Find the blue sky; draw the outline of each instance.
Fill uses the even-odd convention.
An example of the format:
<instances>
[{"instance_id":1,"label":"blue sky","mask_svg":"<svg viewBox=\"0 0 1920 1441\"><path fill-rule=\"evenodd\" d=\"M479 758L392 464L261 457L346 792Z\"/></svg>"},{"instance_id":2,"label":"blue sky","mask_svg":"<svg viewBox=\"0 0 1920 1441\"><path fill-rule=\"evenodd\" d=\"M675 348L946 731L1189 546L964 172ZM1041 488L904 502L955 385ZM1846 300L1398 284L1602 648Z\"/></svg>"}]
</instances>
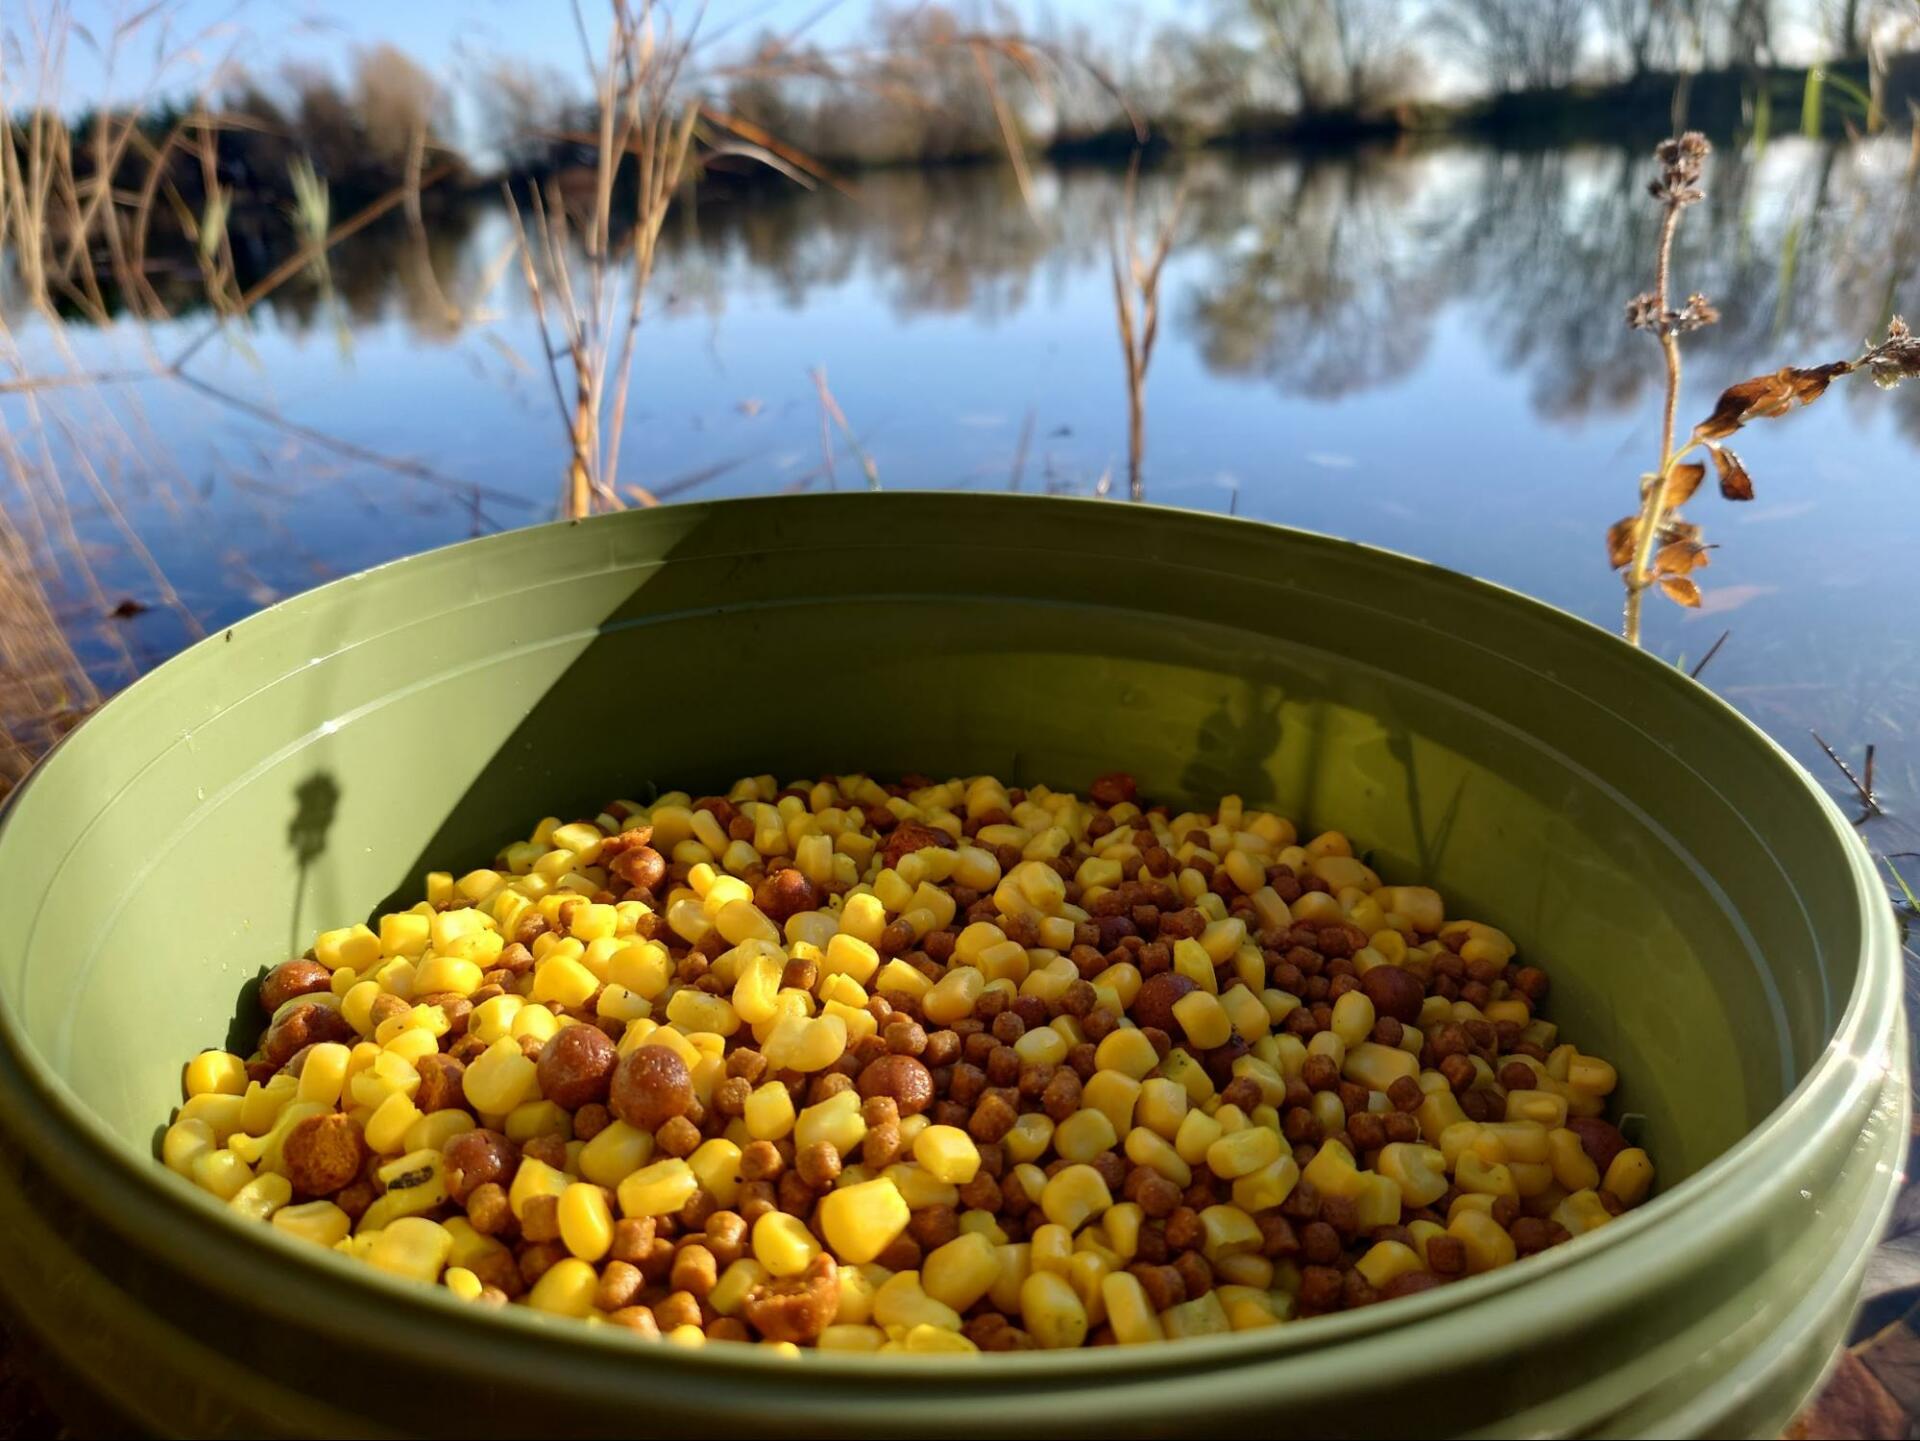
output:
<instances>
[{"instance_id":1,"label":"blue sky","mask_svg":"<svg viewBox=\"0 0 1920 1441\"><path fill-rule=\"evenodd\" d=\"M286 61L334 62L355 47L385 42L398 46L456 88L475 62L505 54L579 73L579 46L569 0L171 0L164 5L169 47L177 51L189 37L201 41L168 70L173 89L229 55L253 70L270 72ZM786 33L803 29L807 39L826 45L845 43L865 32L873 9L869 0L708 0L701 30L719 42L748 40L765 28ZM1028 24L1043 14L1074 22L1096 22L1115 37L1137 37L1144 28L1183 16L1200 18L1200 0L1044 0L1011 7ZM145 90L152 76L159 28L152 17L144 21L114 66L113 99L124 100ZM77 39L70 46L61 93L66 104L99 99L105 75L103 57ZM148 9L145 0L74 0L72 16L103 48L119 22ZM30 48L29 14L49 8L39 0L27 0L0 22ZM590 32L598 42L606 9L602 0L583 0ZM674 3L666 8L684 20L698 12L694 4ZM949 0L964 16L973 0Z\"/></svg>"}]
</instances>

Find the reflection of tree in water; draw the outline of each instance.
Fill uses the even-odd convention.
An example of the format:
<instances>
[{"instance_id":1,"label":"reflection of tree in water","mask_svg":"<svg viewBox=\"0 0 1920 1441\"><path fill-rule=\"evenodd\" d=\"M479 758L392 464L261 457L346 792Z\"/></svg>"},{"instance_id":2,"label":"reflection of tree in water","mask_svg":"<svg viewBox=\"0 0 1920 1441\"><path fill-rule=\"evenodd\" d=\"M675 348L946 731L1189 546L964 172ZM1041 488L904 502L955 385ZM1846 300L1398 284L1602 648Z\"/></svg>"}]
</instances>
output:
<instances>
[{"instance_id":1,"label":"reflection of tree in water","mask_svg":"<svg viewBox=\"0 0 1920 1441\"><path fill-rule=\"evenodd\" d=\"M1206 155L1147 169L1139 200L1149 226L1185 176L1191 189L1178 251L1203 277L1182 300L1181 323L1214 371L1263 377L1282 390L1323 398L1392 382L1421 363L1442 307L1456 302L1510 370L1526 374L1537 411L1564 418L1643 404L1661 383L1657 352L1622 324L1624 299L1649 285L1658 212L1643 190L1651 159L1638 151L1597 147L1526 150L1446 144L1248 159ZM1105 273L1107 235L1122 202L1123 172L1103 165L1037 170L1032 214L1004 166L966 165L862 175L855 195L771 185L711 184L674 215L663 238L656 294L703 295L716 311L744 281L768 284L794 308L818 291L859 281L876 287L896 313L1007 314L1031 302L1034 291ZM1688 337L1689 375L1709 382L1847 354L1903 300L1909 310L1920 264L1920 202L1905 173L1905 148L1887 142L1819 145L1777 140L1759 160L1728 146L1709 163L1709 199L1681 231L1675 269L1681 293L1699 289L1719 302L1723 323ZM425 247L398 215L341 244L332 260L338 304L356 324L397 315L421 338L452 339L478 295L504 233L497 204L479 198L431 217ZM296 280L274 296L273 307L295 329L331 323L312 284ZM1895 401L1899 425L1920 441L1920 390Z\"/></svg>"},{"instance_id":2,"label":"reflection of tree in water","mask_svg":"<svg viewBox=\"0 0 1920 1441\"><path fill-rule=\"evenodd\" d=\"M1214 275L1193 294L1186 318L1209 365L1220 372L1263 375L1283 390L1325 398L1393 380L1420 362L1439 306L1462 304L1508 368L1528 374L1535 409L1561 419L1643 402L1662 382L1657 353L1621 322L1625 299L1650 285L1658 212L1644 191L1652 162L1641 152L1593 147L1515 151L1451 145L1402 155L1383 151L1286 159L1255 169L1195 222L1189 243L1211 251ZM1819 145L1777 142L1759 162L1729 147L1710 162L1708 203L1682 232L1674 263L1681 293L1700 289L1718 301L1724 322L1687 338L1694 373L1734 379L1787 362L1835 359L1875 333L1920 271L1920 200L1904 173L1905 151L1891 144ZM1920 439L1919 394L1900 406L1900 424Z\"/></svg>"},{"instance_id":3,"label":"reflection of tree in water","mask_svg":"<svg viewBox=\"0 0 1920 1441\"><path fill-rule=\"evenodd\" d=\"M1187 308L1187 324L1198 333L1203 358L1215 370L1265 376L1284 389L1323 398L1393 381L1414 369L1426 351L1434 309L1447 284L1445 260L1459 211L1443 204L1428 166L1373 150L1333 158L1292 159L1232 178L1226 193L1215 192L1197 208L1199 243L1212 252L1214 275L1197 289Z\"/></svg>"},{"instance_id":4,"label":"reflection of tree in water","mask_svg":"<svg viewBox=\"0 0 1920 1441\"><path fill-rule=\"evenodd\" d=\"M334 248L329 265L334 300L350 322L365 325L385 319L394 306L411 334L420 339L452 340L462 331L461 317L451 306L477 295L486 259L472 243L491 206L480 201L445 207L432 215L421 236L398 213L383 218ZM274 293L274 314L291 330L304 331L329 323L324 295L308 276L299 277Z\"/></svg>"}]
</instances>

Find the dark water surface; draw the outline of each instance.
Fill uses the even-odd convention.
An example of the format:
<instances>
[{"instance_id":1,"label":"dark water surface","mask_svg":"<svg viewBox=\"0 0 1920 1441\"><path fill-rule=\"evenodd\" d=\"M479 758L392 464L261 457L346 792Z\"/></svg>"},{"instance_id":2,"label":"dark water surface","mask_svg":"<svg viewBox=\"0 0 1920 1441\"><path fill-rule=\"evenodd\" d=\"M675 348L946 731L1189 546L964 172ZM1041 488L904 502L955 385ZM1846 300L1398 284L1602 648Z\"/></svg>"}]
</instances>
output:
<instances>
[{"instance_id":1,"label":"dark water surface","mask_svg":"<svg viewBox=\"0 0 1920 1441\"><path fill-rule=\"evenodd\" d=\"M1141 192L1149 229L1185 174L1189 203L1163 286L1163 326L1148 385L1147 499L1328 530L1489 577L1611 626L1621 599L1601 542L1655 459L1661 374L1656 343L1623 327L1624 300L1651 283L1654 214L1641 153L1600 148L1512 151L1452 145L1315 156L1202 160L1149 173ZM100 599L162 600L157 570L207 629L322 580L413 551L553 514L564 462L563 434L502 211L478 202L439 219L422 246L398 223L350 240L333 255L330 293L298 281L197 353L189 372L325 437L417 462L433 474L399 473L164 379L0 399L6 441L40 479L0 481L15 526L54 570L53 600L108 685L189 640L190 626L168 605L101 628ZM1040 170L1031 214L1006 171L964 168L868 176L855 197L787 190L708 198L669 225L634 377L619 478L669 501L867 484L837 430L828 469L814 368L821 368L885 486L1126 494L1126 412L1105 245L1123 180L1110 169ZM1920 798L1917 728L1920 385L1885 396L1854 379L1807 413L1757 425L1739 438L1759 499L1737 507L1704 490L1688 512L1717 544L1698 614L1653 602L1649 645L1690 663L1731 630L1706 678L1836 787L1845 786L1806 733L1814 727L1851 759L1876 742L1878 782L1896 816L1870 837L1888 851L1915 848L1900 819ZM1901 306L1920 312L1920 206L1904 141L1835 147L1778 139L1760 153L1716 155L1707 203L1688 212L1677 257L1676 289L1712 295L1725 321L1688 340L1682 424L1704 416L1722 386L1763 370L1849 356ZM199 335L206 316L52 333L17 310L8 317L30 368L142 368ZM76 543L103 579L91 593L71 563ZM75 533L53 512L50 477L65 494ZM152 550L150 566L125 541L129 528Z\"/></svg>"}]
</instances>

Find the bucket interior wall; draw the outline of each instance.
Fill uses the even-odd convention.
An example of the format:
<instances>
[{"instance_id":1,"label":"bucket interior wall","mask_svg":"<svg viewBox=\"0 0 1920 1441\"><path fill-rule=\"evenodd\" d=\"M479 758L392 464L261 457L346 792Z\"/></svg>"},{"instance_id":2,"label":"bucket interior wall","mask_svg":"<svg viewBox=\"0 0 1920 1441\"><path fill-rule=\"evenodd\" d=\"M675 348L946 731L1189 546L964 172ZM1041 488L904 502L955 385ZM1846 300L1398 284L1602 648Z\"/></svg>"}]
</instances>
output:
<instances>
[{"instance_id":1,"label":"bucket interior wall","mask_svg":"<svg viewBox=\"0 0 1920 1441\"><path fill-rule=\"evenodd\" d=\"M1077 788L1108 769L1130 769L1148 797L1210 805L1225 793L1349 835L1387 879L1436 885L1454 913L1501 925L1553 979L1547 1014L1583 1049L1612 1059L1665 1186L1698 1170L1774 1109L1823 1049L1849 993L1861 941L1847 875L1812 798L1742 780L1773 765L1757 735L1704 750L1687 739L1711 705L1683 681L1603 659L1568 686L1557 673L1564 631L1484 587L1306 536L1226 536L1167 515L1142 554L1138 532L1092 506L1033 504L1009 530L1004 513L933 497L859 497L873 504L690 509L503 538L330 588L274 616L269 646L244 622L89 725L84 766L53 767L22 801L8 861L26 884L8 898L0 981L34 1047L119 1138L147 1153L176 1098L181 1061L208 1044L250 1049L260 1022L247 990L260 970L307 948L315 931L418 899L425 871L480 866L545 813L570 818L661 788L720 789L742 773L978 773Z\"/></svg>"}]
</instances>

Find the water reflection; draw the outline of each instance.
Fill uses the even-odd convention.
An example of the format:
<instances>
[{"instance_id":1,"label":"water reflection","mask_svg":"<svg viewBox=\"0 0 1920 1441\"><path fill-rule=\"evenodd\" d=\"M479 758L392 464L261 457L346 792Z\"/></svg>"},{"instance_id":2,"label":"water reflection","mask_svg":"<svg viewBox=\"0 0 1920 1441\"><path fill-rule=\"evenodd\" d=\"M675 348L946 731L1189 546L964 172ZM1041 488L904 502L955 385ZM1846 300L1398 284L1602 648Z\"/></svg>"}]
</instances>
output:
<instances>
[{"instance_id":1,"label":"water reflection","mask_svg":"<svg viewBox=\"0 0 1920 1441\"><path fill-rule=\"evenodd\" d=\"M1658 380L1645 340L1617 322L1623 299L1648 285L1657 215L1643 192L1649 162L1639 151L1593 147L1504 151L1479 146L1404 146L1257 159L1208 155L1151 169L1143 178L1141 208L1149 224L1183 177L1190 188L1180 254L1203 263L1175 304L1176 318L1213 372L1264 379L1285 393L1325 400L1401 381L1427 357L1436 316L1459 304L1495 346L1503 367L1522 374L1538 415L1566 419L1634 406ZM667 296L725 317L730 285L748 277L794 308L859 278L899 317L962 314L993 322L1032 304L1037 290L1104 262L1106 232L1120 206L1122 176L1106 167L1042 171L1030 213L1006 169L985 165L872 173L848 193L720 185L678 212L664 241L659 275ZM1710 165L1711 203L1690 215L1676 254L1678 283L1716 298L1724 320L1687 342L1692 364L1727 378L1792 357L1807 361L1879 330L1920 267L1920 201L1903 146L1781 141L1759 156L1723 149ZM479 290L498 279L507 233L496 200L483 194L441 208L422 236L391 216L339 247L332 269L336 302L355 327L398 320L417 341L451 342L484 316ZM297 333L336 324L320 289L297 281L270 301L275 321ZM1920 441L1920 393L1901 398L1903 428ZM192 288L184 275L167 295L177 313L190 307Z\"/></svg>"},{"instance_id":2,"label":"water reflection","mask_svg":"<svg viewBox=\"0 0 1920 1441\"><path fill-rule=\"evenodd\" d=\"M1650 284L1656 218L1640 150L1409 143L1337 152L1201 156L1149 165L1140 183L1140 229L1151 235L1185 183L1185 216L1163 288L1162 336L1148 387L1147 498L1338 531L1492 577L1610 624L1619 594L1599 543L1655 446L1658 348L1624 326L1624 301ZM1004 167L872 172L849 193L715 182L674 213L663 236L620 472L676 500L831 486L812 368L821 366L885 484L1097 491L1102 475L1124 474L1126 410L1106 253L1125 178L1111 167L1041 168L1029 207ZM59 399L71 422L34 461L47 486L75 475L65 436L121 436L106 483L209 627L338 572L548 513L559 484L560 436L505 213L490 195L430 209L423 231L394 213L336 248L329 290L297 278L194 362L205 379L277 406L307 432L273 430L163 382ZM1703 516L1716 551L1706 615L1661 614L1655 645L1698 657L1726 624L1737 637L1713 663L1720 688L1792 745L1811 723L1849 755L1877 740L1886 783L1920 803L1905 718L1919 710L1920 644L1905 621L1920 600L1907 558L1920 543L1920 503L1904 480L1920 433L1920 385L1878 396L1862 381L1746 443L1761 499ZM1683 421L1704 413L1721 385L1767 369L1848 355L1917 292L1920 206L1904 143L1820 144L1791 139L1711 161L1708 203L1690 210L1676 257L1678 287L1714 297L1724 321L1689 337ZM207 326L187 275L156 279L178 319L149 329L68 330L79 365L106 369L173 354ZM100 557L106 594L152 597L111 512L74 481L80 545ZM143 665L181 643L159 607L123 627ZM26 401L0 393L0 438L31 433ZM67 586L64 615L105 608L84 588ZM0 503L30 537L39 522L2 487ZM31 360L35 325L0 306ZM412 473L367 463L364 452L418 459ZM318 432L365 449L319 449Z\"/></svg>"}]
</instances>

